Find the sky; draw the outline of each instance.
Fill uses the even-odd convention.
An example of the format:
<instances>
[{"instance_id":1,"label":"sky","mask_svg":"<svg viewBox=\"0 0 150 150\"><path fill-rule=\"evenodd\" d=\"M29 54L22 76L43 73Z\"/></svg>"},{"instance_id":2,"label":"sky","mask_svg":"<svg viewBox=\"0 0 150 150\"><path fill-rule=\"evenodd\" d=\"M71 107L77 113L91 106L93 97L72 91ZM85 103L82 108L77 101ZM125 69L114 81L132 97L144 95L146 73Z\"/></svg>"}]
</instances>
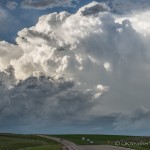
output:
<instances>
[{"instance_id":1,"label":"sky","mask_svg":"<svg viewBox=\"0 0 150 150\"><path fill-rule=\"evenodd\" d=\"M103 134L150 135L150 104L149 100L150 94L150 49L149 45L150 35L150 2L147 0L99 0L95 1L89 0L21 0L11 0L0 1L0 132L27 133L68 134L74 133Z\"/></svg>"}]
</instances>

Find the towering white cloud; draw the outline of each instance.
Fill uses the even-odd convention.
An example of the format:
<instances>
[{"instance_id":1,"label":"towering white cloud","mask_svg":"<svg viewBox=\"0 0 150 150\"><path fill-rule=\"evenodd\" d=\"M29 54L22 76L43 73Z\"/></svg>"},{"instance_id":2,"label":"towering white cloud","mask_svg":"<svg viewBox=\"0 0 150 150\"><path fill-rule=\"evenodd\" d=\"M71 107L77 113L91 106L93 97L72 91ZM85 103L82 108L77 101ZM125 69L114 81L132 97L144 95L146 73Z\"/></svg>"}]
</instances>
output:
<instances>
[{"instance_id":1,"label":"towering white cloud","mask_svg":"<svg viewBox=\"0 0 150 150\"><path fill-rule=\"evenodd\" d=\"M22 48L20 48L17 46L4 41L0 41L0 64L1 64L0 66L2 70L6 68L7 66L11 64L11 61L19 59L22 55L23 53L21 49Z\"/></svg>"},{"instance_id":2,"label":"towering white cloud","mask_svg":"<svg viewBox=\"0 0 150 150\"><path fill-rule=\"evenodd\" d=\"M141 105L150 107L148 103L150 94L148 90L150 83L149 75L150 71L149 66L150 53L149 44L150 35L149 28L149 11L141 12L127 16L119 16L112 13L110 8L106 4L94 2L79 9L74 15L67 12L55 13L47 15L41 16L37 24L30 28L26 28L18 32L18 36L16 39L16 45L11 44L4 42L0 42L0 63L1 73L6 81L2 81L2 93L2 113L6 121L13 113L14 117L19 111L25 118L29 115L32 118L41 115L40 118L53 118L53 116L73 118L80 117L79 113L86 117L86 110L91 110L88 108L94 108L88 114L97 116L102 112L104 114L124 112L130 110L135 109ZM8 73L9 69L4 70L8 65L14 66L14 73ZM103 97L103 105L97 101L102 99L101 98L109 89L109 93ZM13 75L13 81L9 77ZM142 15L146 18L140 19ZM14 106L16 100L18 105ZM141 25L145 25L143 30ZM60 80L63 76L64 80ZM60 110L55 112L55 109ZM41 114L38 111L41 110ZM25 111L23 112L23 107Z\"/></svg>"}]
</instances>

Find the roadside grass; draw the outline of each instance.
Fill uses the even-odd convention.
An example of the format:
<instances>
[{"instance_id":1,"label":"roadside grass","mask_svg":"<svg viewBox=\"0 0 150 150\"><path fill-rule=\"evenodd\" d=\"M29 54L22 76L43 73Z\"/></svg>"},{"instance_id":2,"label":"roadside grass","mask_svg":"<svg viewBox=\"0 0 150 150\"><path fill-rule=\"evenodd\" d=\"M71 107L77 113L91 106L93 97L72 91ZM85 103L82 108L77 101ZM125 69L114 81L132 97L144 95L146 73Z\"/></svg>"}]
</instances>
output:
<instances>
[{"instance_id":1,"label":"roadside grass","mask_svg":"<svg viewBox=\"0 0 150 150\"><path fill-rule=\"evenodd\" d=\"M61 150L61 145L44 145L46 146L41 146L28 148L22 149L23 150Z\"/></svg>"},{"instance_id":2,"label":"roadside grass","mask_svg":"<svg viewBox=\"0 0 150 150\"><path fill-rule=\"evenodd\" d=\"M87 135L89 134L84 135L78 134L80 135L51 135L53 136L68 140L73 142L79 145L110 145L122 147L131 148L138 150L150 150L150 137L131 136L117 135Z\"/></svg>"},{"instance_id":3,"label":"roadside grass","mask_svg":"<svg viewBox=\"0 0 150 150\"><path fill-rule=\"evenodd\" d=\"M51 150L60 150L61 148L61 144L58 143L54 141L41 137L34 135L28 135L12 134L0 134L0 150L48 150L46 149Z\"/></svg>"},{"instance_id":4,"label":"roadside grass","mask_svg":"<svg viewBox=\"0 0 150 150\"><path fill-rule=\"evenodd\" d=\"M111 145L123 147L132 148L138 150L150 150L150 137L131 136L113 135L87 135L89 134L84 135L80 134L81 135L49 135L51 136L60 138L65 139L69 141L71 141L79 145ZM12 134L0 134L0 150L61 150L62 145L59 143L36 135L32 135Z\"/></svg>"},{"instance_id":5,"label":"roadside grass","mask_svg":"<svg viewBox=\"0 0 150 150\"><path fill-rule=\"evenodd\" d=\"M107 144L107 145L112 143L113 142L122 140L126 139L131 138L131 136L111 135L87 135L89 134L84 135L78 134L80 135L53 135L51 136L57 137L71 141L79 145L100 145ZM85 140L82 140L83 137L85 137ZM91 141L95 143L90 143ZM87 140L89 139L90 141Z\"/></svg>"}]
</instances>

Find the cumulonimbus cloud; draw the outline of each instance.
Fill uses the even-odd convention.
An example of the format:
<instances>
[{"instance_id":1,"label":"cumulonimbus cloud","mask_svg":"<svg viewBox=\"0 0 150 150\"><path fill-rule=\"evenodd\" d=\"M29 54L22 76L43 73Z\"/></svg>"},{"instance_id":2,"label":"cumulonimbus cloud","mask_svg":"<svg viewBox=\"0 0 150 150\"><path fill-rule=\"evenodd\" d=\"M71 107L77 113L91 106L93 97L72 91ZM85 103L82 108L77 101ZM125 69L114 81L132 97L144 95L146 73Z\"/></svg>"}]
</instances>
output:
<instances>
[{"instance_id":1,"label":"cumulonimbus cloud","mask_svg":"<svg viewBox=\"0 0 150 150\"><path fill-rule=\"evenodd\" d=\"M6 122L10 116L17 115L19 111L26 118L29 116L33 117L41 115L44 118L50 117L50 119L56 116L60 118L65 116L69 118L80 117L77 112L83 109L80 114L86 115L86 110L93 107L97 103L110 87L110 94L106 95L108 105L111 105L115 108L107 110L107 108L104 104L105 112L110 113L119 112L126 109L125 106L132 107L128 109L138 108L138 104L133 104L129 105L130 101L140 100L143 95L146 95L144 99L146 105L149 98L149 92L147 92L150 82L148 74L150 73L149 66L150 65L149 60L150 56L149 47L149 42L150 36L146 25L144 31L139 24L149 24L149 20L145 19L141 20L137 14L133 14L130 16L119 16L111 13L110 9L106 4L94 2L78 10L76 14L72 14L65 12L48 14L40 17L38 23L34 26L30 28L26 28L18 32L18 36L16 39L16 45L5 42L0 42L0 57L1 79L3 76L2 85L2 98L1 102L3 118ZM7 72L10 64L14 70L13 80L9 79L11 74ZM65 80L61 80L61 88L59 78L63 77ZM148 11L140 14L142 15L150 13ZM101 110L101 105L99 102L97 106ZM37 110L42 110L40 114ZM100 111L96 111L97 116ZM56 80L52 80L50 77L54 78ZM55 111L54 108L61 111ZM42 79L39 74L43 75ZM15 106L17 100L18 105ZM26 112L23 112L23 107Z\"/></svg>"}]
</instances>

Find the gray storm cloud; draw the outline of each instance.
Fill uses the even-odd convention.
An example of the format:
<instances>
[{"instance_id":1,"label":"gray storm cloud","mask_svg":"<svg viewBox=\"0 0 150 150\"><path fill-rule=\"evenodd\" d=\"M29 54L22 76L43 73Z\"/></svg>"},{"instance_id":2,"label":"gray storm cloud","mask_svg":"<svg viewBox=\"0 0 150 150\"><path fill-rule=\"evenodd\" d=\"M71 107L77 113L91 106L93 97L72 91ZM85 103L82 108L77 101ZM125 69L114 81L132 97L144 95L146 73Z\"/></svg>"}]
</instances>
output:
<instances>
[{"instance_id":1,"label":"gray storm cloud","mask_svg":"<svg viewBox=\"0 0 150 150\"><path fill-rule=\"evenodd\" d=\"M97 116L102 114L123 113L137 108L141 106L150 108L148 103L150 94L148 90L150 83L149 75L150 71L149 67L150 63L149 60L150 56L149 43L150 36L149 27L149 11L140 12L127 16L119 16L112 13L107 5L103 3L94 2L81 8L74 14L66 12L48 14L40 17L36 25L30 28L26 28L18 32L18 36L16 39L16 45L1 41L0 46L1 89L0 92L2 99L0 100L1 106L1 120L7 121L13 117L22 121L22 117L26 122L31 117L34 122L38 118L45 120L56 118L70 118L79 118L88 114ZM104 95L109 90L108 94ZM101 101L102 96L103 100Z\"/></svg>"},{"instance_id":2,"label":"gray storm cloud","mask_svg":"<svg viewBox=\"0 0 150 150\"><path fill-rule=\"evenodd\" d=\"M27 8L32 9L30 8L35 9L44 9L48 8L57 7L62 6L60 7L69 6L69 7L73 6L73 1L76 2L78 1L76 0L60 0L62 1L58 0L35 0L37 1L33 0L26 0L22 1L21 5L23 8Z\"/></svg>"},{"instance_id":3,"label":"gray storm cloud","mask_svg":"<svg viewBox=\"0 0 150 150\"><path fill-rule=\"evenodd\" d=\"M0 80L1 78L0 87L0 98L1 96L0 105L0 115L1 113L0 122L0 126L2 127L10 125L13 126L17 123L17 126L29 124L36 124L42 122L46 122L48 127L51 123L55 121L59 122L80 119L85 115L87 111L97 103L97 92L101 90L101 94L108 91L104 89L90 90L79 90L73 86L75 86L74 81L70 80L67 81L63 78L56 78L48 76L41 74L37 77L34 76L26 78L25 80L21 80L16 83L15 72L14 68L11 65L2 72L0 72Z\"/></svg>"},{"instance_id":4,"label":"gray storm cloud","mask_svg":"<svg viewBox=\"0 0 150 150\"><path fill-rule=\"evenodd\" d=\"M133 12L136 12L138 10L143 11L141 10L149 9L150 2L147 0L132 0L134 1L129 0L123 1L125 0L114 0L110 1L112 5L113 10L118 12L122 14L129 14Z\"/></svg>"},{"instance_id":5,"label":"gray storm cloud","mask_svg":"<svg viewBox=\"0 0 150 150\"><path fill-rule=\"evenodd\" d=\"M123 114L118 117L117 120L114 124L116 130L137 130L142 128L149 129L150 117L150 110L143 107L139 108L134 111L133 111L130 113Z\"/></svg>"}]
</instances>

